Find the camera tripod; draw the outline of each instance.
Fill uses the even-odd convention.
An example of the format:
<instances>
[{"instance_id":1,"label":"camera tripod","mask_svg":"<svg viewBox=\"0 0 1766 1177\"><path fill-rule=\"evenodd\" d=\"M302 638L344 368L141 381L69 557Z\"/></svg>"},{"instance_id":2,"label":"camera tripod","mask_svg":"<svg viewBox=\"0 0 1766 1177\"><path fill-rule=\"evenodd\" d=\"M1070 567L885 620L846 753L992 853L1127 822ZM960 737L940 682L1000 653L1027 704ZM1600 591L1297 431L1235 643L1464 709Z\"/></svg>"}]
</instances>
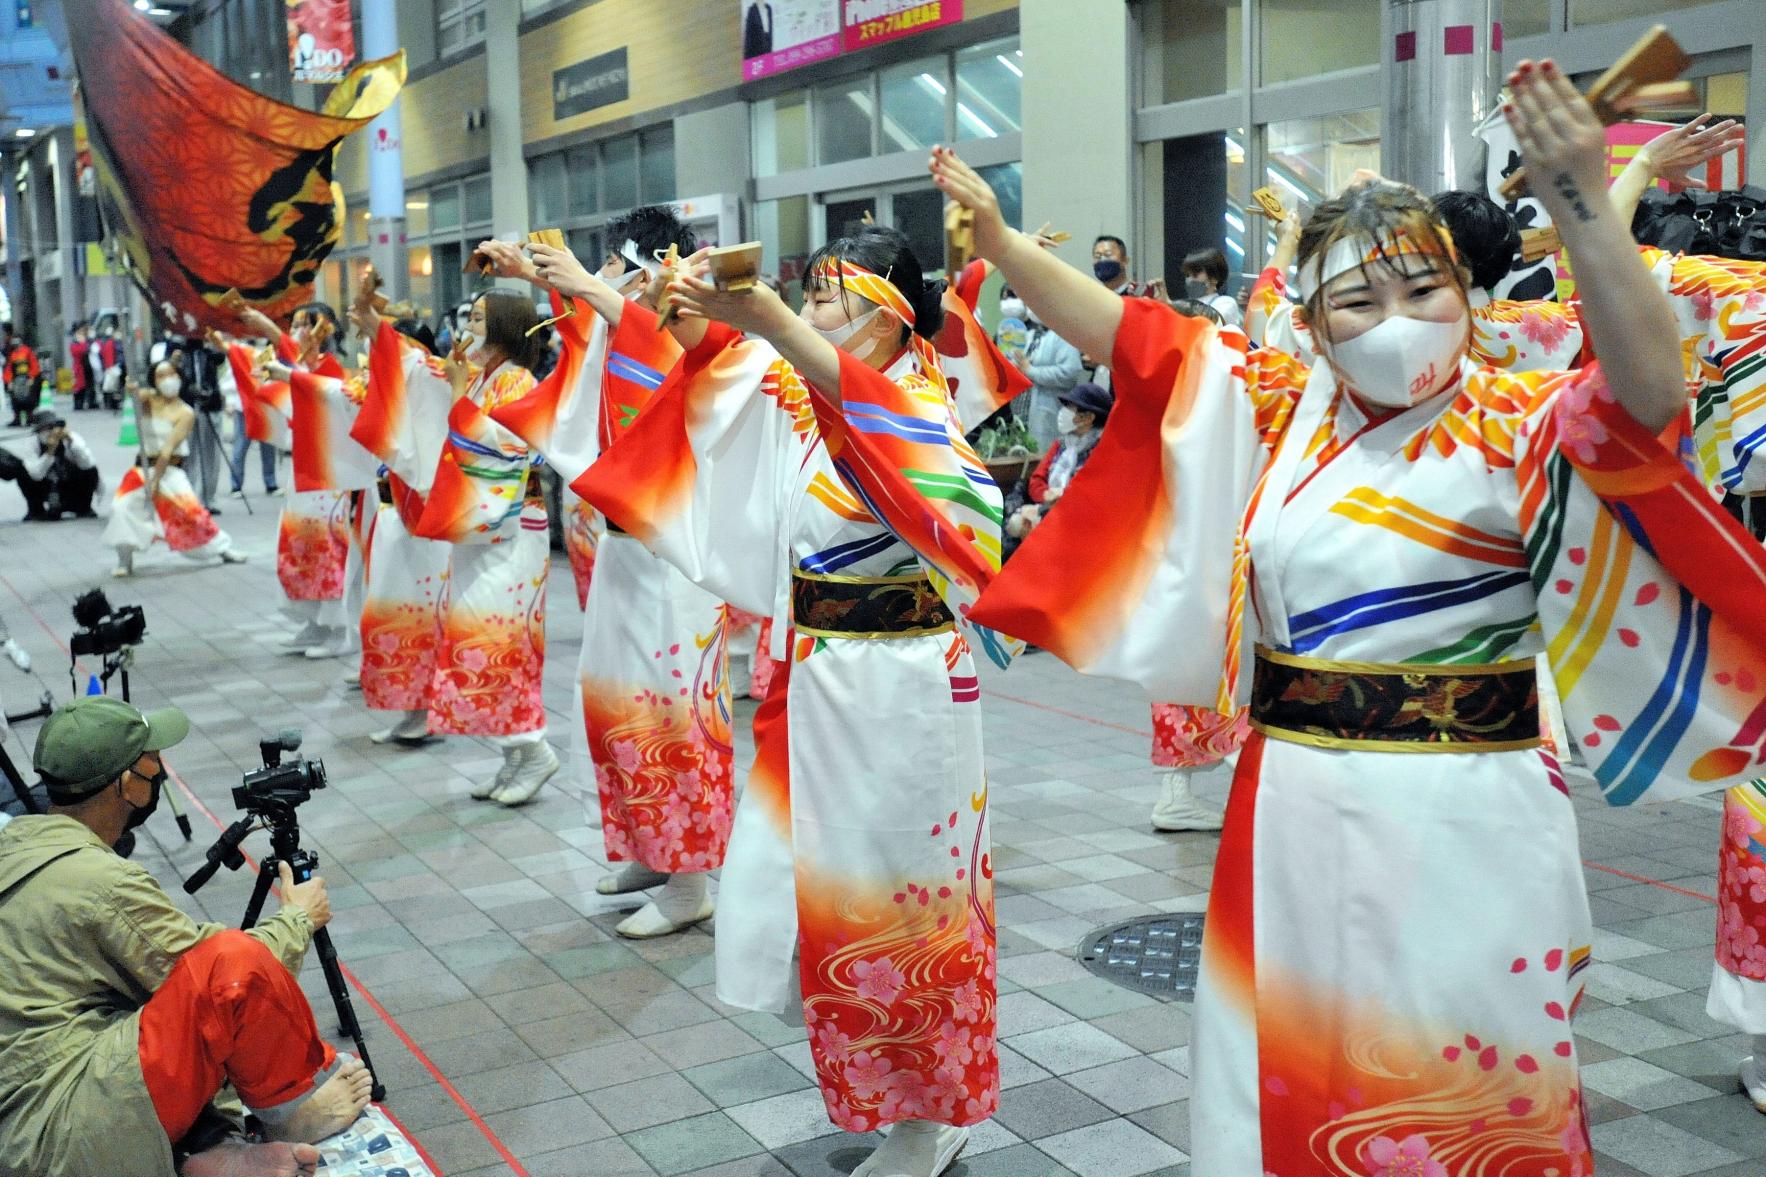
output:
<instances>
[{"instance_id":1,"label":"camera tripod","mask_svg":"<svg viewBox=\"0 0 1766 1177\"><path fill-rule=\"evenodd\" d=\"M268 814L250 813L234 822L206 853L207 862L183 884L187 893L194 894L224 865L236 871L245 861L238 847L249 834L261 826L270 830L273 854L260 861L258 874L241 923L241 929L251 929L257 922L281 862L287 862L297 884L311 880L318 866L318 856L301 848L298 825L292 809L279 807ZM362 1029L328 929L320 928L313 933L312 944L321 964L342 1032L351 1039L358 1057L373 1077L372 1099L377 1102L385 1100L386 1089L375 1070L366 1047Z\"/></svg>"}]
</instances>

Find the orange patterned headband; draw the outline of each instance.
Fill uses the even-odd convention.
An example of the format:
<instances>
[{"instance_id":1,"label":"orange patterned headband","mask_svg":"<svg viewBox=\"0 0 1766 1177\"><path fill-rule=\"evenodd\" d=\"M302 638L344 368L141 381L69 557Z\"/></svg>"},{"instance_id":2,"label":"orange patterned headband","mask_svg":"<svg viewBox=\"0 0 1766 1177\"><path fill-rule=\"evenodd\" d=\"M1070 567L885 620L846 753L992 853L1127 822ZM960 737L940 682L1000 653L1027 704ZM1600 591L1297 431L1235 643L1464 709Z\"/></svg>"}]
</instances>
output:
<instances>
[{"instance_id":1,"label":"orange patterned headband","mask_svg":"<svg viewBox=\"0 0 1766 1177\"><path fill-rule=\"evenodd\" d=\"M915 325L915 316L913 308L899 290L885 278L868 269L844 260L826 257L817 265L814 276L819 279L837 285L891 311L910 329Z\"/></svg>"},{"instance_id":2,"label":"orange patterned headband","mask_svg":"<svg viewBox=\"0 0 1766 1177\"><path fill-rule=\"evenodd\" d=\"M1434 233L1421 239L1413 233L1401 230L1394 234L1386 234L1377 239L1366 235L1359 235L1339 240L1329 250L1300 267L1297 277L1296 288L1302 302L1309 302L1324 285L1343 273L1381 261L1393 263L1400 257L1430 256L1443 257L1451 264L1457 263L1457 254L1449 234L1442 229L1439 240Z\"/></svg>"}]
</instances>

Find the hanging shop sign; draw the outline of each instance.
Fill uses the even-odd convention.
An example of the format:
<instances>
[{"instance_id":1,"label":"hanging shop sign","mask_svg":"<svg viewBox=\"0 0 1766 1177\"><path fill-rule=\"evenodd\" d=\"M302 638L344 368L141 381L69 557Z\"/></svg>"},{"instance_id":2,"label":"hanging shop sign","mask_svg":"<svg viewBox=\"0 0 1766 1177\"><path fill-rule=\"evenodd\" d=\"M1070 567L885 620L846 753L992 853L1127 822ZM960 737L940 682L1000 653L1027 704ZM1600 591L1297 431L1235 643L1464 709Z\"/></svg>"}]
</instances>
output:
<instances>
[{"instance_id":1,"label":"hanging shop sign","mask_svg":"<svg viewBox=\"0 0 1766 1177\"><path fill-rule=\"evenodd\" d=\"M595 109L627 100L629 96L629 72L626 46L555 71L553 75L553 120L558 121Z\"/></svg>"},{"instance_id":2,"label":"hanging shop sign","mask_svg":"<svg viewBox=\"0 0 1766 1177\"><path fill-rule=\"evenodd\" d=\"M963 18L963 0L736 0L742 7L744 80L756 79L958 22Z\"/></svg>"}]
</instances>

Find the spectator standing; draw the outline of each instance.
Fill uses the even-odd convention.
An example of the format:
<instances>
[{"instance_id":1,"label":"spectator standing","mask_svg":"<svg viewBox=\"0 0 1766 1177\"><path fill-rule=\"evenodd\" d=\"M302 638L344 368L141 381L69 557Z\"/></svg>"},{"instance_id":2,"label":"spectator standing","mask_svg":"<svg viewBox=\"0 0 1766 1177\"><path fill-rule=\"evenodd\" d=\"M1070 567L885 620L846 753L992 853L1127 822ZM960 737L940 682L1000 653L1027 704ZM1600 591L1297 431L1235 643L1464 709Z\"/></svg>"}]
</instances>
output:
<instances>
[{"instance_id":1,"label":"spectator standing","mask_svg":"<svg viewBox=\"0 0 1766 1177\"><path fill-rule=\"evenodd\" d=\"M116 336L116 326L113 320L104 324L92 340L87 355L91 378L91 385L96 395L100 396L105 407L115 411L122 407L126 369L122 347Z\"/></svg>"},{"instance_id":2,"label":"spectator standing","mask_svg":"<svg viewBox=\"0 0 1766 1177\"><path fill-rule=\"evenodd\" d=\"M1015 296L1001 299L1002 319L1019 319L1026 325L1022 347L1006 351L1009 358L1031 381L1034 387L1017 401L1016 410L1041 449L1047 452L1059 433L1057 422L1063 398L1073 391L1084 376L1084 362L1079 350L1042 324Z\"/></svg>"},{"instance_id":3,"label":"spectator standing","mask_svg":"<svg viewBox=\"0 0 1766 1177\"><path fill-rule=\"evenodd\" d=\"M38 404L38 384L41 374L41 368L35 352L23 338L15 335L11 323L0 324L0 345L4 350L5 377L14 426L25 426Z\"/></svg>"},{"instance_id":4,"label":"spectator standing","mask_svg":"<svg viewBox=\"0 0 1766 1177\"><path fill-rule=\"evenodd\" d=\"M1224 292L1229 276L1229 271L1225 255L1219 248L1211 247L1189 253L1182 262L1186 296L1211 308L1225 325L1242 326L1243 318L1239 302Z\"/></svg>"},{"instance_id":5,"label":"spectator standing","mask_svg":"<svg viewBox=\"0 0 1766 1177\"><path fill-rule=\"evenodd\" d=\"M222 413L226 405L219 386L219 371L226 366L225 358L208 344L191 341L186 350L185 377L182 396L195 412L195 423L191 437L191 452L196 470L195 485L203 505L214 515L222 514L215 501L222 467L225 461L221 435Z\"/></svg>"},{"instance_id":6,"label":"spectator standing","mask_svg":"<svg viewBox=\"0 0 1766 1177\"><path fill-rule=\"evenodd\" d=\"M73 328L68 348L72 381L73 408L82 410L96 407L95 389L91 379L88 358L90 348L89 325L83 322Z\"/></svg>"},{"instance_id":7,"label":"spectator standing","mask_svg":"<svg viewBox=\"0 0 1766 1177\"><path fill-rule=\"evenodd\" d=\"M36 454L23 459L23 471L18 481L27 503L26 521L57 521L68 511L81 518L95 517L92 503L99 484L99 475L91 451L83 439L68 428L66 420L53 409L45 408L34 412L31 422L35 434Z\"/></svg>"}]
</instances>

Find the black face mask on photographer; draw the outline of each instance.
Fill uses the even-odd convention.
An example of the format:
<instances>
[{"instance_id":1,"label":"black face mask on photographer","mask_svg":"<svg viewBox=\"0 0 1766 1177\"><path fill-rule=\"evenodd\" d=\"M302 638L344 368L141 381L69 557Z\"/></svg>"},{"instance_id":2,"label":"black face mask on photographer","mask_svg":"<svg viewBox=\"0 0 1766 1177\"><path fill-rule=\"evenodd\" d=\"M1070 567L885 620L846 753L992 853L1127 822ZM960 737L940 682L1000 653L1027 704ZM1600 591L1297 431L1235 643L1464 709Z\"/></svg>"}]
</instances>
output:
<instances>
[{"instance_id":1,"label":"black face mask on photographer","mask_svg":"<svg viewBox=\"0 0 1766 1177\"><path fill-rule=\"evenodd\" d=\"M132 811L125 824L125 831L132 831L145 823L158 808L168 774L162 760L156 773L150 777L140 773L131 766L126 775L131 774L148 781L151 788L150 798L145 805L137 806L128 801L126 790L123 795L125 802L131 805Z\"/></svg>"},{"instance_id":2,"label":"black face mask on photographer","mask_svg":"<svg viewBox=\"0 0 1766 1177\"><path fill-rule=\"evenodd\" d=\"M1094 259L1093 268L1095 277L1101 282L1107 284L1114 282L1124 274L1124 267L1122 261L1109 257Z\"/></svg>"}]
</instances>

